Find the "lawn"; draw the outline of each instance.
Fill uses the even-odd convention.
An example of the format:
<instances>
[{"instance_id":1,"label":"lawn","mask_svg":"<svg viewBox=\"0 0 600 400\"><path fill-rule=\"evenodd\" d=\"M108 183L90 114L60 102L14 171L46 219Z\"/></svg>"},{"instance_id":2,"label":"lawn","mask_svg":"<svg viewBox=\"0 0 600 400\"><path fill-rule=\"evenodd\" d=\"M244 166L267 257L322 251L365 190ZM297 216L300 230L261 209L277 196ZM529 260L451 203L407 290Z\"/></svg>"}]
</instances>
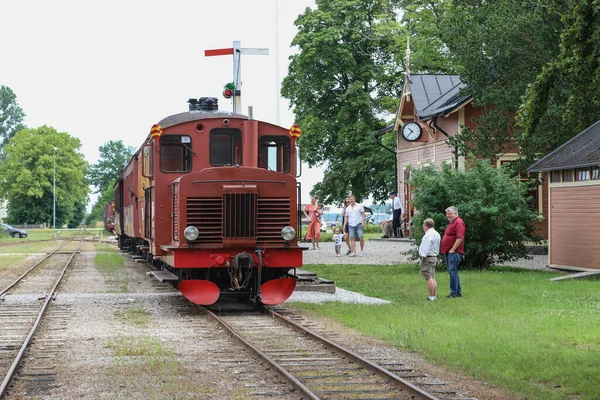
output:
<instances>
[{"instance_id":1,"label":"lawn","mask_svg":"<svg viewBox=\"0 0 600 400\"><path fill-rule=\"evenodd\" d=\"M503 387L517 396L540 399L600 399L600 300L600 280L573 280L550 282L550 278L560 274L546 272L497 267L488 271L461 271L462 298L448 299L449 275L442 270L436 276L438 283L438 301L428 303L426 285L415 265L385 266L361 265L307 265L304 269L318 273L320 277L334 280L339 287L390 300L392 305L361 305L334 303L297 305L335 319L347 326L383 339L396 346L418 352L432 362Z\"/></svg>"}]
</instances>

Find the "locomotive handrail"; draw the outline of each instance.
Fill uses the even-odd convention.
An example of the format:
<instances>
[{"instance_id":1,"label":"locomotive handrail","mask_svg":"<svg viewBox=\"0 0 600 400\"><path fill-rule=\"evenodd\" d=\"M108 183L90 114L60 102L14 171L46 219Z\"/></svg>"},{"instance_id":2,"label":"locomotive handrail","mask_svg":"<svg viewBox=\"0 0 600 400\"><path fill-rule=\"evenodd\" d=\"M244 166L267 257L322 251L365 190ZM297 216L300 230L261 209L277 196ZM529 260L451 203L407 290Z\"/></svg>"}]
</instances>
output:
<instances>
[{"instance_id":1,"label":"locomotive handrail","mask_svg":"<svg viewBox=\"0 0 600 400\"><path fill-rule=\"evenodd\" d=\"M248 182L267 183L274 183L285 184L285 182L284 181L272 180L266 180L246 179L224 179L220 180L196 180L192 181L193 184L200 183L207 183L228 182Z\"/></svg>"}]
</instances>

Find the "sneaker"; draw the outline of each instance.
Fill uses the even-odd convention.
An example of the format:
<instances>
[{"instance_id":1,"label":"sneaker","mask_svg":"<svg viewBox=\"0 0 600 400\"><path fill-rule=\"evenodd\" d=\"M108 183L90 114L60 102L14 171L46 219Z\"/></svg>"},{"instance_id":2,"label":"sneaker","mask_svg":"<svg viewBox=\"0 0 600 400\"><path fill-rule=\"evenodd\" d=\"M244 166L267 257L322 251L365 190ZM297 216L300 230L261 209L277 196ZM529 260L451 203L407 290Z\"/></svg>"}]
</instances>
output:
<instances>
[{"instance_id":1,"label":"sneaker","mask_svg":"<svg viewBox=\"0 0 600 400\"><path fill-rule=\"evenodd\" d=\"M365 256L364 255L364 252L361 251L358 255L361 257Z\"/></svg>"},{"instance_id":2,"label":"sneaker","mask_svg":"<svg viewBox=\"0 0 600 400\"><path fill-rule=\"evenodd\" d=\"M383 235L383 236L380 237L382 238L391 238L387 235Z\"/></svg>"},{"instance_id":3,"label":"sneaker","mask_svg":"<svg viewBox=\"0 0 600 400\"><path fill-rule=\"evenodd\" d=\"M352 257L356 257L356 254L352 253L348 256Z\"/></svg>"},{"instance_id":4,"label":"sneaker","mask_svg":"<svg viewBox=\"0 0 600 400\"><path fill-rule=\"evenodd\" d=\"M347 256L351 254L352 253L351 250L348 250L346 253Z\"/></svg>"},{"instance_id":5,"label":"sneaker","mask_svg":"<svg viewBox=\"0 0 600 400\"><path fill-rule=\"evenodd\" d=\"M436 297L431 297L431 296L426 300L431 301L436 301Z\"/></svg>"},{"instance_id":6,"label":"sneaker","mask_svg":"<svg viewBox=\"0 0 600 400\"><path fill-rule=\"evenodd\" d=\"M337 257L340 257L340 254L337 254Z\"/></svg>"}]
</instances>

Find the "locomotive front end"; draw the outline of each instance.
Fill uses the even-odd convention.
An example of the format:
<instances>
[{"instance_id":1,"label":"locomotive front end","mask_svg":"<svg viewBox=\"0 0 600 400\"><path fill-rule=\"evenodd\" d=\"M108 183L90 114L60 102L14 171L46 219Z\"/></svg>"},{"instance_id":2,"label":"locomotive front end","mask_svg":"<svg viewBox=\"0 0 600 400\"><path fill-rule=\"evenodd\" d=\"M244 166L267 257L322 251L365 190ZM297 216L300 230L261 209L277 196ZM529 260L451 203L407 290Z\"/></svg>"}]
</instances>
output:
<instances>
[{"instance_id":1,"label":"locomotive front end","mask_svg":"<svg viewBox=\"0 0 600 400\"><path fill-rule=\"evenodd\" d=\"M188 299L199 304L212 304L221 296L254 298L264 304L280 304L292 294L296 281L290 274L293 269L302 266L302 250L297 245L295 201L296 197L296 186L294 177L263 169L239 167L215 168L184 176L173 183L173 226L174 232L173 245L164 247L173 257L167 259L181 279L179 288Z\"/></svg>"}]
</instances>

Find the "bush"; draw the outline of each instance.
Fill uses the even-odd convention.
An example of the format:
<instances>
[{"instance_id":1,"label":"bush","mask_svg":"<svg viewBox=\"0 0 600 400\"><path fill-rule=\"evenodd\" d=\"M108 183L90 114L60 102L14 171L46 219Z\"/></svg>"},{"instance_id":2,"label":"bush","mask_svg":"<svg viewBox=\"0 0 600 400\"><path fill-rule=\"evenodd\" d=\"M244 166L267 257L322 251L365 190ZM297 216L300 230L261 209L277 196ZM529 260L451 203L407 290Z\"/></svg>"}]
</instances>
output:
<instances>
[{"instance_id":1,"label":"bush","mask_svg":"<svg viewBox=\"0 0 600 400\"><path fill-rule=\"evenodd\" d=\"M479 161L463 172L446 165L440 170L433 167L425 167L419 170L412 169L410 183L414 188L413 206L421 212L413 217L413 235L419 245L423 235L422 225L425 218L432 218L435 222L436 230L442 235L448 223L444 210L451 205L456 206L467 227L465 242L465 254L464 267L474 269L488 268L494 262L512 261L527 256L525 252L525 242L531 241L535 242L540 240L534 225L540 218L538 212L530 207L527 195L529 185L511 177L509 171L504 168L493 168L488 161Z\"/></svg>"}]
</instances>

